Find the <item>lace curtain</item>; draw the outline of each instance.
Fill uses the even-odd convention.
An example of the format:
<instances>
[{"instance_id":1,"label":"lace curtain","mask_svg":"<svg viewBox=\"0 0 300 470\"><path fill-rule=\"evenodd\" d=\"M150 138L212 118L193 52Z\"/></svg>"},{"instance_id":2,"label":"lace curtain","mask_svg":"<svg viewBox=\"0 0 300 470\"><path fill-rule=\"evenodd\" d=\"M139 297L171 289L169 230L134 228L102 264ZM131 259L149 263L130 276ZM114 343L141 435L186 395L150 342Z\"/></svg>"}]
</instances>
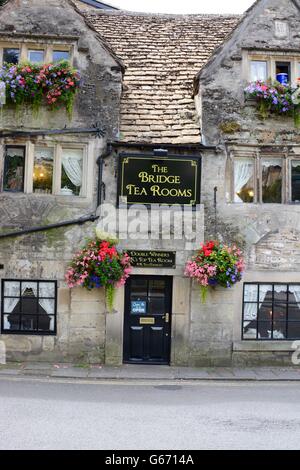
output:
<instances>
[{"instance_id":1,"label":"lace curtain","mask_svg":"<svg viewBox=\"0 0 300 470\"><path fill-rule=\"evenodd\" d=\"M267 63L264 61L252 61L251 64L251 80L254 81L260 80L264 81L267 80Z\"/></svg>"},{"instance_id":2,"label":"lace curtain","mask_svg":"<svg viewBox=\"0 0 300 470\"><path fill-rule=\"evenodd\" d=\"M8 314L13 312L20 299L20 282L16 281L17 282L5 282L5 287L4 294L5 296L16 297L14 298L4 298L4 313ZM50 297L45 299L39 298L39 305L49 314L54 314L54 304L55 288L53 283L47 282L43 283L41 282L39 286L39 297ZM27 289L31 289L36 298L38 294L37 287L37 283L27 281L29 282L22 282L21 291L21 295L24 295Z\"/></svg>"},{"instance_id":3,"label":"lace curtain","mask_svg":"<svg viewBox=\"0 0 300 470\"><path fill-rule=\"evenodd\" d=\"M75 187L81 188L82 184L82 176L83 158L83 154L81 149L63 149L62 158L62 165L68 178L72 182Z\"/></svg>"},{"instance_id":4,"label":"lace curtain","mask_svg":"<svg viewBox=\"0 0 300 470\"><path fill-rule=\"evenodd\" d=\"M243 201L238 194L242 189L249 181L253 176L254 168L253 161L248 159L244 159L235 159L234 164L234 202L243 202Z\"/></svg>"}]
</instances>

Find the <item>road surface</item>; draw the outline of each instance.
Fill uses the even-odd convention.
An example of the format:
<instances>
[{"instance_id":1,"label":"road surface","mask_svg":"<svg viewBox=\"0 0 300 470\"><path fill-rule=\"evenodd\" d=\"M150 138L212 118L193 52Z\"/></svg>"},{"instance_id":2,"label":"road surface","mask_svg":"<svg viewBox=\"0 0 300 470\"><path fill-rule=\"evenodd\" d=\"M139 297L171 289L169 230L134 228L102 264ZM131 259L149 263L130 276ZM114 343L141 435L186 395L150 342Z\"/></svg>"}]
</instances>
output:
<instances>
[{"instance_id":1,"label":"road surface","mask_svg":"<svg viewBox=\"0 0 300 470\"><path fill-rule=\"evenodd\" d=\"M206 382L185 384L171 383L160 385L156 383L83 383L79 381L41 380L6 378L1 377L0 382L0 449L141 449L149 450L206 449L300 449L300 383L259 383L249 382L227 383Z\"/></svg>"}]
</instances>

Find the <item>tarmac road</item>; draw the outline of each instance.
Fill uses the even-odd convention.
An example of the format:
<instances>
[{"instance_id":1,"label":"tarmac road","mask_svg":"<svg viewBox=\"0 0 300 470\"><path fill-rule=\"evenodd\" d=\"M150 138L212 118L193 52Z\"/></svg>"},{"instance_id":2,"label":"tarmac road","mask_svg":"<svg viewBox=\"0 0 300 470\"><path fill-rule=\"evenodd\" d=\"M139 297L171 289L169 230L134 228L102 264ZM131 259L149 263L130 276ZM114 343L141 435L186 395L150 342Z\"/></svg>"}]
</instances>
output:
<instances>
[{"instance_id":1,"label":"tarmac road","mask_svg":"<svg viewBox=\"0 0 300 470\"><path fill-rule=\"evenodd\" d=\"M162 385L156 382L148 384L136 382L114 382L98 383L69 380L21 379L0 377L0 449L129 449L162 450L225 449L300 449L300 383L223 382L179 383L174 382Z\"/></svg>"}]
</instances>

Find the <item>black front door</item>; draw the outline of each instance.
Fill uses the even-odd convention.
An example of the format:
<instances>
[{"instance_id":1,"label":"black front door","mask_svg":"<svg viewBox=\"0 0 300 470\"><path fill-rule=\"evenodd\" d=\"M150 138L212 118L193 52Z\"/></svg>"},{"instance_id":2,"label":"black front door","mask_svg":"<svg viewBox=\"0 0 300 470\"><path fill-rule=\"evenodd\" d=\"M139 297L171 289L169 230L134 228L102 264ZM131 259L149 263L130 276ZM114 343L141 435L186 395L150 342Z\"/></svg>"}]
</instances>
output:
<instances>
[{"instance_id":1,"label":"black front door","mask_svg":"<svg viewBox=\"0 0 300 470\"><path fill-rule=\"evenodd\" d=\"M172 294L172 277L158 276L131 276L126 287L125 309L124 332L124 363L159 364L170 364L171 316Z\"/></svg>"}]
</instances>

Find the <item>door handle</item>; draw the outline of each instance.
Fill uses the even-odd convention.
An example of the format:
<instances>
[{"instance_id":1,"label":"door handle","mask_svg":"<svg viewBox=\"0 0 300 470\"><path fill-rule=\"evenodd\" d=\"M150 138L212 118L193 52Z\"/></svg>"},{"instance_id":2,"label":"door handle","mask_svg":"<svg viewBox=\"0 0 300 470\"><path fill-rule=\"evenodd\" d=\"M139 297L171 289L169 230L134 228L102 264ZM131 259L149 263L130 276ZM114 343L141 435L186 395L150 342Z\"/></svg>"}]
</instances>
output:
<instances>
[{"instance_id":1,"label":"door handle","mask_svg":"<svg viewBox=\"0 0 300 470\"><path fill-rule=\"evenodd\" d=\"M167 313L163 316L163 319L165 319L165 323L169 323L170 319L170 315L171 314Z\"/></svg>"}]
</instances>

